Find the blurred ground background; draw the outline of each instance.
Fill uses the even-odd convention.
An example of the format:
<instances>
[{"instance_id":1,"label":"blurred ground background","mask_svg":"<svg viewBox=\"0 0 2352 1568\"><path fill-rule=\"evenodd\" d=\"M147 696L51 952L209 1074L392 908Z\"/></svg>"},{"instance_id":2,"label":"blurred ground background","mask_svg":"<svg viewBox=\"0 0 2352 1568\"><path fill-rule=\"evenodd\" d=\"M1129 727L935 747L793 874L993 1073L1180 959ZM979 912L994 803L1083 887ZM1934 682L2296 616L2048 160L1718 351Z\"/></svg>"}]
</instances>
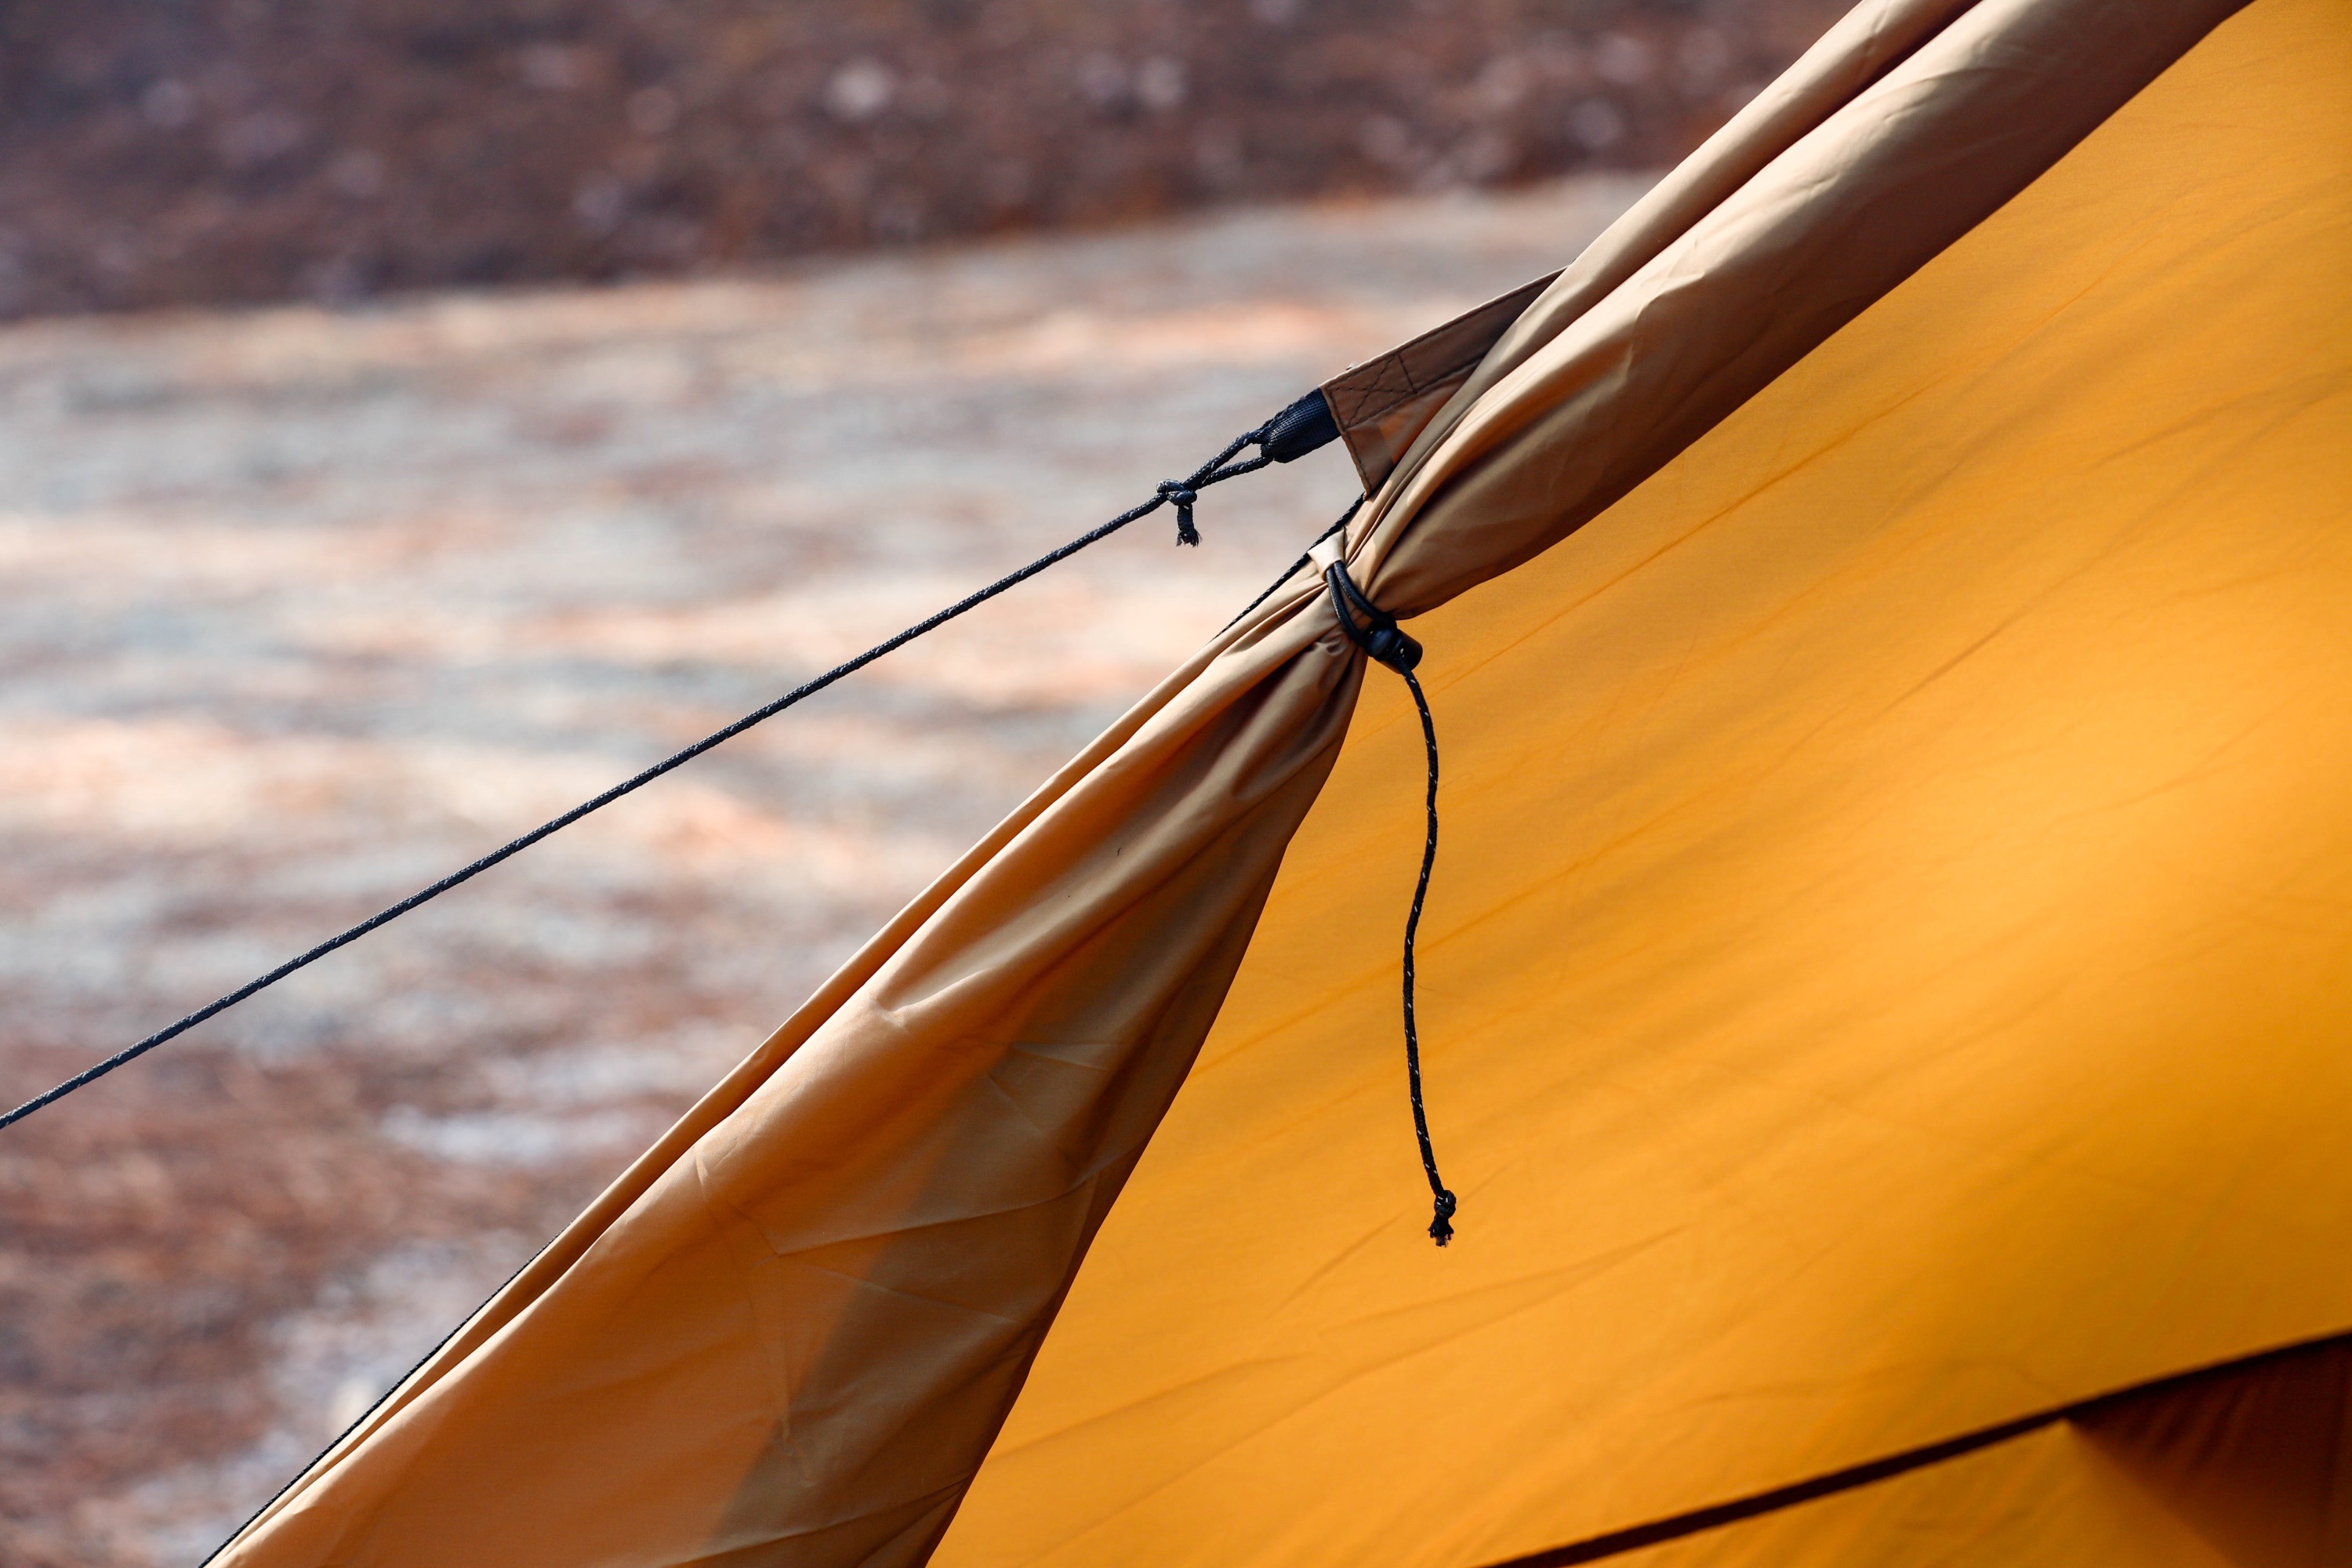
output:
<instances>
[{"instance_id":1,"label":"blurred ground background","mask_svg":"<svg viewBox=\"0 0 2352 1568\"><path fill-rule=\"evenodd\" d=\"M1124 5L313 4L0 0L0 1100L12 1103L1137 500L1331 372L1563 261L1642 189L1634 166L1676 155L1828 18L1797 5ZM1355 491L1339 449L1213 491L1193 552L1158 517L0 1138L0 1563L16 1568L192 1564L499 1281L922 882L1256 592ZM626 276L626 285L415 291L435 284Z\"/></svg>"},{"instance_id":2,"label":"blurred ground background","mask_svg":"<svg viewBox=\"0 0 2352 1568\"><path fill-rule=\"evenodd\" d=\"M843 247L1134 218L1205 204L1516 184L1591 166L1658 168L1696 143L1844 8L1843 0L0 0L0 313L310 297L334 301L426 286L688 272Z\"/></svg>"}]
</instances>

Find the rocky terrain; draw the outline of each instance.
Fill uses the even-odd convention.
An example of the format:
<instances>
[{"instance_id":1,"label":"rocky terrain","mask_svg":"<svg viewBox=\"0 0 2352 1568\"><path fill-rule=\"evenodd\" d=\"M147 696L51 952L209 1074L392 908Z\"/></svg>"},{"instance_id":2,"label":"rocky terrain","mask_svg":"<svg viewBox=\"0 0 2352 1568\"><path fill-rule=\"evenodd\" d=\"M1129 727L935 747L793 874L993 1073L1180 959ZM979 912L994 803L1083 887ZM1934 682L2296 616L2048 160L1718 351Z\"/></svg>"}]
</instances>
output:
<instances>
[{"instance_id":1,"label":"rocky terrain","mask_svg":"<svg viewBox=\"0 0 2352 1568\"><path fill-rule=\"evenodd\" d=\"M1846 7L1842 0L75 0L0 4L0 316L199 301L353 299L419 288L538 279L692 275L761 258L1046 226L1099 226L1206 205L1517 184L1585 168L1656 168L1694 145Z\"/></svg>"}]
</instances>

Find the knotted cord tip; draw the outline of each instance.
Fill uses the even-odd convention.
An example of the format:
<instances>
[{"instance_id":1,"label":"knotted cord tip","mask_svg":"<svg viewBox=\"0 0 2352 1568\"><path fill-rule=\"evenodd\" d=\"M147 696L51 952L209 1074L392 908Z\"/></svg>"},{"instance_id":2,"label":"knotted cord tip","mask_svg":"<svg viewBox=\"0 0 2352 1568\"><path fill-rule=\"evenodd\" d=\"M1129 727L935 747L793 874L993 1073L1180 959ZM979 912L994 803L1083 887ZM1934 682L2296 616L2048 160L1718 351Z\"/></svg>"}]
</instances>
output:
<instances>
[{"instance_id":1,"label":"knotted cord tip","mask_svg":"<svg viewBox=\"0 0 2352 1568\"><path fill-rule=\"evenodd\" d=\"M1182 481L1162 481L1158 488L1160 494L1175 506L1179 544L1184 546L1197 546L1202 541L1194 523L1192 509L1198 499L1197 492Z\"/></svg>"},{"instance_id":2,"label":"knotted cord tip","mask_svg":"<svg viewBox=\"0 0 2352 1568\"><path fill-rule=\"evenodd\" d=\"M1449 1190L1440 1188L1435 1195L1433 1207L1434 1215L1428 1232L1437 1246L1444 1248L1454 1236L1451 1220L1457 1208L1456 1196Z\"/></svg>"}]
</instances>

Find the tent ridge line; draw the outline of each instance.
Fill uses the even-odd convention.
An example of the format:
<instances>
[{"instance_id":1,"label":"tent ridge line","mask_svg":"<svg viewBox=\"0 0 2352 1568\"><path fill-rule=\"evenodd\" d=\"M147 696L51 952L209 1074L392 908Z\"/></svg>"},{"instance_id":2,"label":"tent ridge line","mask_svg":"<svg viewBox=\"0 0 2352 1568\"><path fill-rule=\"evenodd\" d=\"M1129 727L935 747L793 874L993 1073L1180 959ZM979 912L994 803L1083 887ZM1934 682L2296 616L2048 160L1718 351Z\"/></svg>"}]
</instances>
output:
<instances>
[{"instance_id":1,"label":"tent ridge line","mask_svg":"<svg viewBox=\"0 0 2352 1568\"><path fill-rule=\"evenodd\" d=\"M1763 1492L1487 1565L1491 1568L1569 1568L1674 1541L1885 1480L2021 1436L2066 1419L2072 1406L2039 1413Z\"/></svg>"},{"instance_id":2,"label":"tent ridge line","mask_svg":"<svg viewBox=\"0 0 2352 1568\"><path fill-rule=\"evenodd\" d=\"M2352 1338L2352 1334L2339 1330L2084 1398L1768 1490L1551 1548L1486 1564L1482 1568L1570 1568L1668 1542L1893 1479L2092 1415L2124 1401L2239 1373Z\"/></svg>"}]
</instances>

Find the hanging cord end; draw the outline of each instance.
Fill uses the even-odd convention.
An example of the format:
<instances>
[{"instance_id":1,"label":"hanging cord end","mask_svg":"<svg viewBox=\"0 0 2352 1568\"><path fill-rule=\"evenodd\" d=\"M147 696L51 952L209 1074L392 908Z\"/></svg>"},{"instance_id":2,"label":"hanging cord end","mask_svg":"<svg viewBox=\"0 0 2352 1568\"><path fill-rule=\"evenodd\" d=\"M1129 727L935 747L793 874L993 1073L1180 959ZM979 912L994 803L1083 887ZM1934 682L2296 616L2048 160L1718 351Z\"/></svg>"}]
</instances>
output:
<instances>
[{"instance_id":1,"label":"hanging cord end","mask_svg":"<svg viewBox=\"0 0 2352 1568\"><path fill-rule=\"evenodd\" d=\"M1438 846L1439 752L1434 724L1423 689L1412 671L1423 657L1422 645L1398 628L1394 616L1374 605L1353 582L1336 551L1324 570L1333 611L1347 637L1370 658L1402 677L1420 718L1427 763L1425 805L1427 826L1418 879L1405 923L1402 965L1402 1019L1409 1097L1421 1158L1433 1200L1433 1216L1427 1232L1440 1248L1448 1245L1454 1235L1452 1220L1458 1208L1456 1195L1443 1184L1429 1129L1423 1097L1416 1000L1416 943ZM1310 552L1310 558L1323 559L1319 552Z\"/></svg>"},{"instance_id":2,"label":"hanging cord end","mask_svg":"<svg viewBox=\"0 0 2352 1568\"><path fill-rule=\"evenodd\" d=\"M1198 546L1202 540L1193 520L1193 508L1198 500L1197 491L1183 481L1171 480L1161 482L1158 488L1159 493L1175 507L1179 544L1184 546Z\"/></svg>"}]
</instances>

